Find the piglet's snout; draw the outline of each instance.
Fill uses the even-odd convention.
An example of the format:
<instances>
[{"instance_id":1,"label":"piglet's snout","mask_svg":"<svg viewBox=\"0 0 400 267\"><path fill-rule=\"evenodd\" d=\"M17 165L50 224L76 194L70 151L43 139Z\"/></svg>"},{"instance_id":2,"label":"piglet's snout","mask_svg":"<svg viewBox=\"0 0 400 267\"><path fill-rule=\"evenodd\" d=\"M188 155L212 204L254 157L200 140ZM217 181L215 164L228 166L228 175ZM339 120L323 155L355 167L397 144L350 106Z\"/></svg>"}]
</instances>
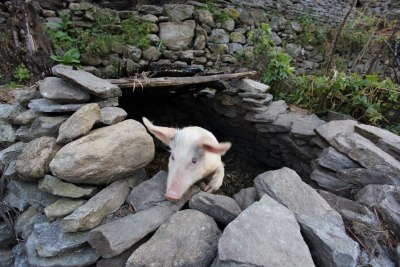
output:
<instances>
[{"instance_id":1,"label":"piglet's snout","mask_svg":"<svg viewBox=\"0 0 400 267\"><path fill-rule=\"evenodd\" d=\"M175 191L171 190L166 192L165 197L167 200L175 202L175 201L179 201L181 197L179 193Z\"/></svg>"}]
</instances>

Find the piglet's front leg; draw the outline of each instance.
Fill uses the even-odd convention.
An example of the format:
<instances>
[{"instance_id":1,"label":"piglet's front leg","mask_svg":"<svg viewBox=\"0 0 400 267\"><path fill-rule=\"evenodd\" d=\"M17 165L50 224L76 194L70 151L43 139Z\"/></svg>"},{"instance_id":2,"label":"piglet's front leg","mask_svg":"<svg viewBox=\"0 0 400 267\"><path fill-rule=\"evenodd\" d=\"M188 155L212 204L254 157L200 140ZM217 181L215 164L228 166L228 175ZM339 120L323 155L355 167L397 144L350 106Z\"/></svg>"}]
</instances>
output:
<instances>
[{"instance_id":1,"label":"piglet's front leg","mask_svg":"<svg viewBox=\"0 0 400 267\"><path fill-rule=\"evenodd\" d=\"M212 175L209 182L203 189L205 192L212 193L216 192L221 186L223 182L224 174L224 167L222 163L220 165L215 171Z\"/></svg>"}]
</instances>

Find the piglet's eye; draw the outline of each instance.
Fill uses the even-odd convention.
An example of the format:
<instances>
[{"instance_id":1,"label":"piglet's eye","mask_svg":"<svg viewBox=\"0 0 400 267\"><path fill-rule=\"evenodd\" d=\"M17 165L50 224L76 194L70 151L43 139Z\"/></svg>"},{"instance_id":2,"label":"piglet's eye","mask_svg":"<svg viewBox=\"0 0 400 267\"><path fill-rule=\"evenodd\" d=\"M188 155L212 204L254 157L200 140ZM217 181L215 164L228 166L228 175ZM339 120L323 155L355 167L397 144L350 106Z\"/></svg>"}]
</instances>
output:
<instances>
[{"instance_id":1,"label":"piglet's eye","mask_svg":"<svg viewBox=\"0 0 400 267\"><path fill-rule=\"evenodd\" d=\"M173 154L171 154L171 159L174 160L175 159Z\"/></svg>"},{"instance_id":2,"label":"piglet's eye","mask_svg":"<svg viewBox=\"0 0 400 267\"><path fill-rule=\"evenodd\" d=\"M197 163L198 159L196 158L192 158L192 162L193 164Z\"/></svg>"}]
</instances>

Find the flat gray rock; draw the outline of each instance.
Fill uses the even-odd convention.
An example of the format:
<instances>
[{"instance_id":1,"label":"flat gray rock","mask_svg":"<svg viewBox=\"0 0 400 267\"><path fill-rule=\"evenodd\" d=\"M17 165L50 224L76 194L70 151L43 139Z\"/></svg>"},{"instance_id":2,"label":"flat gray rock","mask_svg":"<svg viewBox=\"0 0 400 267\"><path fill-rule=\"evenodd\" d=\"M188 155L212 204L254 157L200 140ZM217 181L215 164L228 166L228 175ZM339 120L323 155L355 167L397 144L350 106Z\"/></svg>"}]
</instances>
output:
<instances>
[{"instance_id":1,"label":"flat gray rock","mask_svg":"<svg viewBox=\"0 0 400 267\"><path fill-rule=\"evenodd\" d=\"M78 70L74 70L63 68L58 69L56 74L61 78L72 83L72 84L76 85L92 94L102 98L118 97L122 95L122 91L119 87L90 73L84 71Z\"/></svg>"},{"instance_id":2,"label":"flat gray rock","mask_svg":"<svg viewBox=\"0 0 400 267\"><path fill-rule=\"evenodd\" d=\"M21 105L25 107L27 107L27 105L31 100L36 98L40 98L40 91L35 88L25 88L21 89L17 89L13 91L13 94L16 101Z\"/></svg>"},{"instance_id":3,"label":"flat gray rock","mask_svg":"<svg viewBox=\"0 0 400 267\"><path fill-rule=\"evenodd\" d=\"M337 177L346 182L351 184L364 186L370 184L384 184L400 186L400 178L398 170L396 170L389 166L383 165L377 165L369 169L363 168L359 168L345 169L337 171Z\"/></svg>"},{"instance_id":4,"label":"flat gray rock","mask_svg":"<svg viewBox=\"0 0 400 267\"><path fill-rule=\"evenodd\" d=\"M138 170L148 165L152 160L154 156L154 143L152 138L141 123L133 120L126 120L114 125L100 128L90 132L85 136L70 143L61 148L50 163L50 168L53 175L67 182L93 184L106 184L122 178L126 178L133 174Z\"/></svg>"},{"instance_id":5,"label":"flat gray rock","mask_svg":"<svg viewBox=\"0 0 400 267\"><path fill-rule=\"evenodd\" d=\"M233 195L233 198L238 204L241 209L244 210L255 202L259 200L260 199L255 188L254 187L250 187L250 188L241 189L239 192Z\"/></svg>"},{"instance_id":6,"label":"flat gray rock","mask_svg":"<svg viewBox=\"0 0 400 267\"><path fill-rule=\"evenodd\" d=\"M349 134L340 134L331 140L331 145L339 151L348 155L352 159L356 161L361 165L366 168L372 168L379 165L385 165L390 167L400 172L400 162L395 159L390 155L374 145L372 142L367 139L356 133Z\"/></svg>"},{"instance_id":7,"label":"flat gray rock","mask_svg":"<svg viewBox=\"0 0 400 267\"><path fill-rule=\"evenodd\" d=\"M269 123L256 123L255 125L258 131L263 132L273 133L278 132L287 132L291 131L293 123L293 121L303 118L305 115L300 113L294 112L288 112L290 113L285 113L278 115L276 120Z\"/></svg>"},{"instance_id":8,"label":"flat gray rock","mask_svg":"<svg viewBox=\"0 0 400 267\"><path fill-rule=\"evenodd\" d=\"M83 247L86 245L87 238L88 232L84 232L68 233L62 232L60 226L60 221L55 221L47 227L40 232L38 237L38 241L36 245L36 249L40 257L52 257L61 255Z\"/></svg>"},{"instance_id":9,"label":"flat gray rock","mask_svg":"<svg viewBox=\"0 0 400 267\"><path fill-rule=\"evenodd\" d=\"M259 195L261 196L266 193L285 206L294 213L309 244L310 249L314 256L315 263L325 266L356 266L359 253L359 245L347 236L341 216L312 188L301 180L297 173L287 167L278 170L265 172L256 177L254 183Z\"/></svg>"},{"instance_id":10,"label":"flat gray rock","mask_svg":"<svg viewBox=\"0 0 400 267\"><path fill-rule=\"evenodd\" d=\"M383 185L366 185L363 189L359 191L355 197L355 199L359 202L377 210L382 217L382 218L395 232L399 233L400 231L400 188L399 186Z\"/></svg>"},{"instance_id":11,"label":"flat gray rock","mask_svg":"<svg viewBox=\"0 0 400 267\"><path fill-rule=\"evenodd\" d=\"M293 213L285 207L274 200L267 195L264 195L259 202L254 203L244 211L231 223L226 227L218 243L218 255L213 264L212 267L234 266L314 266L311 254L301 235L299 226Z\"/></svg>"},{"instance_id":12,"label":"flat gray rock","mask_svg":"<svg viewBox=\"0 0 400 267\"><path fill-rule=\"evenodd\" d=\"M88 241L93 248L104 258L114 257L120 254L134 245L147 235L155 230L177 211L170 206L156 206L140 211L134 214L131 214L112 222L100 226L90 231L88 238Z\"/></svg>"},{"instance_id":13,"label":"flat gray rock","mask_svg":"<svg viewBox=\"0 0 400 267\"><path fill-rule=\"evenodd\" d=\"M64 199L60 199L48 206L44 209L45 214L50 221L67 216L68 215L75 211L75 210L81 206L86 203L86 200L75 199L71 199L63 198Z\"/></svg>"},{"instance_id":14,"label":"flat gray rock","mask_svg":"<svg viewBox=\"0 0 400 267\"><path fill-rule=\"evenodd\" d=\"M327 120L328 122L338 120L355 120L352 116L333 111L328 111L327 118Z\"/></svg>"},{"instance_id":15,"label":"flat gray rock","mask_svg":"<svg viewBox=\"0 0 400 267\"><path fill-rule=\"evenodd\" d=\"M11 180L12 179L18 179L18 174L16 166L16 160L13 160L4 168L3 173L2 175L3 179Z\"/></svg>"},{"instance_id":16,"label":"flat gray rock","mask_svg":"<svg viewBox=\"0 0 400 267\"><path fill-rule=\"evenodd\" d=\"M134 245L120 254L116 256L109 258L102 258L96 263L96 267L125 267L125 265L128 259L137 248L139 247L149 239L148 237L145 237Z\"/></svg>"},{"instance_id":17,"label":"flat gray rock","mask_svg":"<svg viewBox=\"0 0 400 267\"><path fill-rule=\"evenodd\" d=\"M369 226L375 229L378 225L378 222L374 213L369 209L365 206L355 201L342 197L336 195L322 190L318 190L318 192L329 204L332 207L340 214L345 221L352 222L358 222Z\"/></svg>"},{"instance_id":18,"label":"flat gray rock","mask_svg":"<svg viewBox=\"0 0 400 267\"><path fill-rule=\"evenodd\" d=\"M148 179L147 174L145 168L141 168L133 174L127 178L125 178L130 188L133 188L137 186L141 183L147 179Z\"/></svg>"},{"instance_id":19,"label":"flat gray rock","mask_svg":"<svg viewBox=\"0 0 400 267\"><path fill-rule=\"evenodd\" d=\"M92 128L96 122L100 121L100 109L99 105L94 103L95 104L89 104L85 105L79 109L74 113L60 126L59 133L57 139L57 143L67 143L77 139L83 136L89 132Z\"/></svg>"},{"instance_id":20,"label":"flat gray rock","mask_svg":"<svg viewBox=\"0 0 400 267\"><path fill-rule=\"evenodd\" d=\"M288 106L286 102L282 100L277 100L279 101L274 101L270 104L268 105L267 110L261 113L254 112L250 112L246 114L245 119L246 121L255 122L261 122L270 123L276 120L279 115L282 114L287 113Z\"/></svg>"},{"instance_id":21,"label":"flat gray rock","mask_svg":"<svg viewBox=\"0 0 400 267\"><path fill-rule=\"evenodd\" d=\"M115 107L106 107L101 109L101 117L100 122L104 124L105 125L112 125L120 122L124 120L127 116L127 112L121 108Z\"/></svg>"},{"instance_id":22,"label":"flat gray rock","mask_svg":"<svg viewBox=\"0 0 400 267\"><path fill-rule=\"evenodd\" d=\"M98 226L104 218L111 214L120 208L120 207L124 202L128 194L130 189L126 181L122 180L118 180L102 190L77 209L71 214L64 218L61 222L61 227L64 232L72 232L88 230L92 229Z\"/></svg>"},{"instance_id":23,"label":"flat gray rock","mask_svg":"<svg viewBox=\"0 0 400 267\"><path fill-rule=\"evenodd\" d=\"M52 113L68 112L72 112L77 110L83 106L85 104L61 104L57 102L43 98L39 98L41 99L35 99L30 101L28 105L29 108L39 112Z\"/></svg>"},{"instance_id":24,"label":"flat gray rock","mask_svg":"<svg viewBox=\"0 0 400 267\"><path fill-rule=\"evenodd\" d=\"M18 156L19 156L26 144L27 143L20 142L18 142L0 151L0 162L4 167L12 161L16 160Z\"/></svg>"},{"instance_id":25,"label":"flat gray rock","mask_svg":"<svg viewBox=\"0 0 400 267\"><path fill-rule=\"evenodd\" d=\"M312 137L316 134L315 133L314 129L321 125L323 125L325 122L317 117L315 114L314 114L293 120L293 123L291 129L291 133L296 136L305 137Z\"/></svg>"},{"instance_id":26,"label":"flat gray rock","mask_svg":"<svg viewBox=\"0 0 400 267\"><path fill-rule=\"evenodd\" d=\"M21 126L16 132L16 138L24 142L29 142L37 138L45 136L53 137L57 137L59 129L61 125L68 117L66 116L57 116L53 117L43 116L39 116L34 120L30 126Z\"/></svg>"},{"instance_id":27,"label":"flat gray rock","mask_svg":"<svg viewBox=\"0 0 400 267\"><path fill-rule=\"evenodd\" d=\"M381 139L393 143L400 143L400 136L397 135L391 132L374 126L363 124L359 124L355 126L355 132L356 132L376 144Z\"/></svg>"},{"instance_id":28,"label":"flat gray rock","mask_svg":"<svg viewBox=\"0 0 400 267\"><path fill-rule=\"evenodd\" d=\"M22 125L29 125L33 123L35 119L37 119L41 114L40 112L30 109L29 109L16 116L13 121L15 123L13 124Z\"/></svg>"},{"instance_id":29,"label":"flat gray rock","mask_svg":"<svg viewBox=\"0 0 400 267\"><path fill-rule=\"evenodd\" d=\"M400 143L396 143L384 140L385 139L380 139L377 144L377 146L386 152L391 155L398 160L400 160Z\"/></svg>"},{"instance_id":30,"label":"flat gray rock","mask_svg":"<svg viewBox=\"0 0 400 267\"><path fill-rule=\"evenodd\" d=\"M168 49L176 51L188 49L191 44L194 37L195 31L196 22L193 20L188 20L183 22L163 22L159 24L160 30L159 37L164 41L166 46Z\"/></svg>"},{"instance_id":31,"label":"flat gray rock","mask_svg":"<svg viewBox=\"0 0 400 267\"><path fill-rule=\"evenodd\" d=\"M342 133L353 133L354 131L354 126L358 124L358 122L353 120L342 120L340 121L331 121L325 124L321 125L315 129L315 132L325 140L325 141L330 142L337 134Z\"/></svg>"},{"instance_id":32,"label":"flat gray rock","mask_svg":"<svg viewBox=\"0 0 400 267\"><path fill-rule=\"evenodd\" d=\"M338 171L344 169L357 168L362 167L345 155L339 152L335 149L331 147L326 147L328 148L323 149L321 153L316 161L317 164L321 166L329 169L333 171Z\"/></svg>"},{"instance_id":33,"label":"flat gray rock","mask_svg":"<svg viewBox=\"0 0 400 267\"><path fill-rule=\"evenodd\" d=\"M312 173L310 174L310 178L316 182L323 188L327 189L331 191L335 191L340 192L350 188L351 183L340 179L341 176L337 175L336 172L321 167L314 163L311 164L312 169Z\"/></svg>"},{"instance_id":34,"label":"flat gray rock","mask_svg":"<svg viewBox=\"0 0 400 267\"><path fill-rule=\"evenodd\" d=\"M155 267L172 266L187 266L208 267L216 255L217 251L218 240L221 234L220 230L212 218L196 210L184 210L178 212L159 228L152 238L136 250L127 261L126 267L138 267L151 266Z\"/></svg>"},{"instance_id":35,"label":"flat gray rock","mask_svg":"<svg viewBox=\"0 0 400 267\"><path fill-rule=\"evenodd\" d=\"M190 199L189 203L189 207L200 211L214 218L215 221L226 225L232 221L241 213L241 209L235 200L229 197L221 195L217 195L204 192L199 192Z\"/></svg>"},{"instance_id":36,"label":"flat gray rock","mask_svg":"<svg viewBox=\"0 0 400 267\"><path fill-rule=\"evenodd\" d=\"M25 240L29 237L32 232L34 228L35 221L37 220L39 216L43 216L37 208L33 206L31 206L25 211L19 215L15 223L14 228L17 234L23 238Z\"/></svg>"},{"instance_id":37,"label":"flat gray rock","mask_svg":"<svg viewBox=\"0 0 400 267\"><path fill-rule=\"evenodd\" d=\"M192 186L182 197L180 201L176 202L171 202L166 200L165 196L167 184L167 172L163 171L159 171L157 174L150 179L143 182L137 186L133 188L127 198L126 202L132 206L136 212L150 208L154 206L171 206L177 211L182 208L185 203L191 199L193 195L197 193L200 189L196 186Z\"/></svg>"},{"instance_id":38,"label":"flat gray rock","mask_svg":"<svg viewBox=\"0 0 400 267\"><path fill-rule=\"evenodd\" d=\"M39 86L40 92L42 96L47 99L56 101L62 103L77 103L86 102L90 100L90 95L88 92L81 89L75 85L70 84L72 83L67 82L60 78L56 77L47 77L41 81L40 80Z\"/></svg>"},{"instance_id":39,"label":"flat gray rock","mask_svg":"<svg viewBox=\"0 0 400 267\"><path fill-rule=\"evenodd\" d=\"M52 257L48 258L39 257L36 250L36 245L37 247L39 241L39 237L37 233L33 232L28 239L26 243L26 250L29 266L54 267L80 267L89 266L95 263L100 257L95 251L94 249L88 246L83 247L62 255L56 257Z\"/></svg>"},{"instance_id":40,"label":"flat gray rock","mask_svg":"<svg viewBox=\"0 0 400 267\"><path fill-rule=\"evenodd\" d=\"M36 181L44 176L50 170L49 165L54 156L60 148L55 142L55 138L51 137L41 137L30 142L26 145L21 153L18 157L16 164L17 173L19 178L24 181Z\"/></svg>"},{"instance_id":41,"label":"flat gray rock","mask_svg":"<svg viewBox=\"0 0 400 267\"><path fill-rule=\"evenodd\" d=\"M91 197L97 193L97 186L80 185L80 186L62 181L62 180L50 175L45 175L44 179L39 181L39 189L58 196L73 198L78 198Z\"/></svg>"},{"instance_id":42,"label":"flat gray rock","mask_svg":"<svg viewBox=\"0 0 400 267\"><path fill-rule=\"evenodd\" d=\"M26 110L25 108L18 104L0 104L0 120L10 122L10 123L14 123L15 118Z\"/></svg>"},{"instance_id":43,"label":"flat gray rock","mask_svg":"<svg viewBox=\"0 0 400 267\"><path fill-rule=\"evenodd\" d=\"M32 109L39 112L50 113L69 113L74 112L81 108L88 103L70 104L61 104L57 102L43 98L38 98L40 99L35 99L30 102L28 106ZM114 97L100 100L102 99L94 99L92 103L97 103L101 108L106 107L111 107L118 106L118 98Z\"/></svg>"},{"instance_id":44,"label":"flat gray rock","mask_svg":"<svg viewBox=\"0 0 400 267\"><path fill-rule=\"evenodd\" d=\"M12 192L8 192L5 196L3 200L5 202L11 207L18 209L21 213L22 212L27 209L30 205L27 201L17 196Z\"/></svg>"},{"instance_id":45,"label":"flat gray rock","mask_svg":"<svg viewBox=\"0 0 400 267\"><path fill-rule=\"evenodd\" d=\"M7 186L9 193L11 193L16 197L18 197L20 204L27 203L36 207L42 208L51 204L55 202L58 198L52 195L42 191L39 189L37 183L30 183L13 180L11 180Z\"/></svg>"},{"instance_id":46,"label":"flat gray rock","mask_svg":"<svg viewBox=\"0 0 400 267\"><path fill-rule=\"evenodd\" d=\"M15 244L17 241L12 228L12 225L11 225L4 221L0 222L0 249L9 247Z\"/></svg>"},{"instance_id":47,"label":"flat gray rock","mask_svg":"<svg viewBox=\"0 0 400 267\"><path fill-rule=\"evenodd\" d=\"M225 44L229 43L229 34L223 29L213 29L208 39L209 42L215 44Z\"/></svg>"},{"instance_id":48,"label":"flat gray rock","mask_svg":"<svg viewBox=\"0 0 400 267\"><path fill-rule=\"evenodd\" d=\"M245 79L240 79L237 85L237 87L241 90L245 92L252 93L266 93L269 89L270 87L267 85L247 78Z\"/></svg>"},{"instance_id":49,"label":"flat gray rock","mask_svg":"<svg viewBox=\"0 0 400 267\"><path fill-rule=\"evenodd\" d=\"M165 6L164 4L164 9L167 16L173 21L183 21L192 17L194 10L194 6L192 5L172 4L166 4Z\"/></svg>"},{"instance_id":50,"label":"flat gray rock","mask_svg":"<svg viewBox=\"0 0 400 267\"><path fill-rule=\"evenodd\" d=\"M16 132L17 128L14 126L6 122L0 121L0 146L8 146L10 145L16 141Z\"/></svg>"}]
</instances>

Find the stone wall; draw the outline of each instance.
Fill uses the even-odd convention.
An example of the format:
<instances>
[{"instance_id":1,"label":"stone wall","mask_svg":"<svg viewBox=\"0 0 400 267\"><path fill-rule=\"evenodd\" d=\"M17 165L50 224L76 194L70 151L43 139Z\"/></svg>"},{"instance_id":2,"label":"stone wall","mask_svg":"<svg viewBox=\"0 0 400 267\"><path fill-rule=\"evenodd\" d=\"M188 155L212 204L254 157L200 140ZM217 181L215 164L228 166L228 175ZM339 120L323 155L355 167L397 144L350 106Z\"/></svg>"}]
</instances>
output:
<instances>
[{"instance_id":1,"label":"stone wall","mask_svg":"<svg viewBox=\"0 0 400 267\"><path fill-rule=\"evenodd\" d=\"M202 65L207 71L220 70L227 72L243 69L241 60L246 56L251 59L254 46L247 38L249 32L259 26L261 22L269 23L273 31L271 38L274 44L279 49L287 51L293 58L294 65L298 74L311 73L318 68L324 60L324 55L320 52L318 47L311 45L301 45L300 39L304 31L299 22L295 20L290 21L281 15L259 9L238 8L230 5L220 5L221 10L234 10L241 16L235 20L231 18L222 22L216 22L214 16L208 11L200 10L201 3L191 5L137 6L135 10L113 11L106 9L102 9L96 6L85 2L86 3L71 3L62 10L54 10L48 5L43 5L42 15L49 21L61 21L58 17L61 11L70 13L74 26L78 29L91 27L94 22L94 17L109 14L122 20L130 14L137 15L150 22L152 32L149 36L151 43L151 48L141 49L135 46L123 44L112 44L110 55L101 57L86 53L81 54L82 65L87 66L86 70L103 77L111 77L117 75L116 65L127 66L130 70L146 66L150 61L162 64L195 65ZM159 46L160 42L164 45Z\"/></svg>"},{"instance_id":2,"label":"stone wall","mask_svg":"<svg viewBox=\"0 0 400 267\"><path fill-rule=\"evenodd\" d=\"M39 91L34 88L15 91L16 103L0 105L0 160L3 180L8 182L4 203L11 214L14 208L23 214L17 218L15 230L23 242L16 244L15 237L7 222L0 222L2 261L26 262L38 266L89 266L96 262L101 266L135 266L142 262L171 262L177 257L174 245L189 242L180 248L179 261L183 264L193 260L193 252L196 248L196 266L224 266L221 262L245 262L252 266L261 259L266 262L283 260L280 256L275 257L276 251L292 257L284 259L290 262L307 262L306 266L321 265L354 266L358 263L376 266L394 266L395 255L393 249L398 241L389 230L396 234L400 228L398 201L400 179L400 137L382 129L332 117L328 123L314 115L290 107L283 101L273 101L266 85L247 79L232 82L227 90L218 92L208 89L193 95L167 97L152 95L152 89L147 90L147 100L127 89L123 95L119 88L86 72L58 65L52 70L60 77L48 77L39 83ZM235 200L226 196L207 194L194 186L179 203L170 203L164 199L167 174L163 171L146 181L144 169L154 157L154 143L142 124L132 119L126 119L127 112L117 107L119 98L131 117L149 116L158 125L175 126L200 125L213 131L220 140L231 141L236 155L256 165L262 165L273 170L258 175L254 181L254 187L243 189L234 196ZM262 249L256 261L240 248L244 243L253 250ZM266 234L272 232L287 241L282 245L278 242L267 242L272 238ZM347 235L344 225L363 242L362 247ZM147 253L152 250L159 251L166 240L173 244L163 247L168 253ZM136 104L126 97L130 94L136 98ZM157 230L150 240L142 238ZM188 200L190 209L180 210ZM243 232L242 224L252 225ZM208 245L191 247L197 242ZM299 244L304 252L298 255ZM260 242L254 236L264 236ZM387 247L380 241L391 242ZM232 234L242 236L239 241ZM220 230L215 221L222 225Z\"/></svg>"}]
</instances>

